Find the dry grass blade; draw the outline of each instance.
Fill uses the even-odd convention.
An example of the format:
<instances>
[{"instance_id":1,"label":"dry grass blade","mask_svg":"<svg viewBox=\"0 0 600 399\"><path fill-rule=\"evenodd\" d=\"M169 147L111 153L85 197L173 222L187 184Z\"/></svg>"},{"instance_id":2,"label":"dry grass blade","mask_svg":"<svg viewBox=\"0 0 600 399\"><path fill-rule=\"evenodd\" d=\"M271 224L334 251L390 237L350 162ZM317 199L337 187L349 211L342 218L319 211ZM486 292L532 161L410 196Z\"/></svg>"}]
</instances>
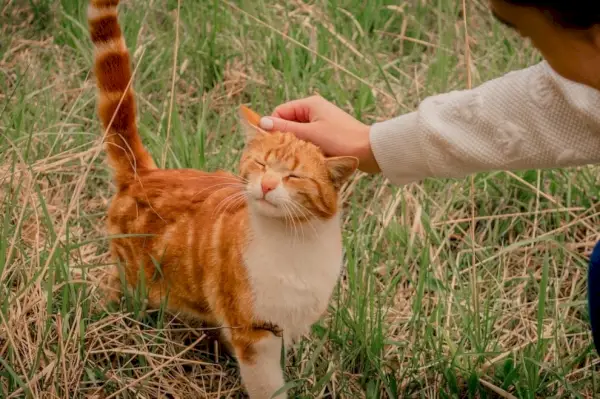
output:
<instances>
[{"instance_id":1,"label":"dry grass blade","mask_svg":"<svg viewBox=\"0 0 600 399\"><path fill-rule=\"evenodd\" d=\"M165 148L162 154L161 167L164 168L166 164L166 158L169 151L169 147L171 128L172 117L174 100L175 96L175 88L177 72L178 55L179 45L179 23L181 4L181 0L178 0L177 5L177 11L175 25L175 44L173 52L173 60L170 97L169 110L167 126L167 135L165 141Z\"/></svg>"},{"instance_id":2,"label":"dry grass blade","mask_svg":"<svg viewBox=\"0 0 600 399\"><path fill-rule=\"evenodd\" d=\"M135 386L142 381L159 372L170 364L175 361L197 345L199 343L207 337L203 335L175 356L170 358L159 366L135 380L127 384L127 385L108 396L104 399L110 399L117 396L121 393Z\"/></svg>"}]
</instances>

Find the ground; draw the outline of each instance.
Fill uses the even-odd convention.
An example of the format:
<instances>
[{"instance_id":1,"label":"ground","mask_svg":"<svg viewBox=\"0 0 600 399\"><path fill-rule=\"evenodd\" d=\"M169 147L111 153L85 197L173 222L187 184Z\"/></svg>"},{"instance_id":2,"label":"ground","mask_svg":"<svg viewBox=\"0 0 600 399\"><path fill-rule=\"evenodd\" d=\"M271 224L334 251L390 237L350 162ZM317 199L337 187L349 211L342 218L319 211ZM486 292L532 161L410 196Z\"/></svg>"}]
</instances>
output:
<instances>
[{"instance_id":1,"label":"ground","mask_svg":"<svg viewBox=\"0 0 600 399\"><path fill-rule=\"evenodd\" d=\"M596 373L598 359L591 342L586 305L586 262L600 225L597 167L579 169L488 173L457 180L432 180L395 188L381 178L357 174L344 193L347 203L344 230L347 263L327 316L288 354L286 371L291 397L379 398L414 397L592 398L600 392ZM0 376L0 397L87 398L242 397L235 363L216 349L209 332L188 321L157 311L143 312L143 301L135 296L117 309L105 309L98 283L110 265L103 221L113 186L99 139L102 130L96 117L91 44L87 34L84 1L29 0L0 4ZM467 88L541 60L529 44L493 20L483 0L392 1L375 0L313 1L158 1L126 0L120 7L120 17L133 58L142 137L160 166L234 170L243 144L234 113L242 102L265 114L285 100L320 93L368 124L413 110L428 95Z\"/></svg>"}]
</instances>

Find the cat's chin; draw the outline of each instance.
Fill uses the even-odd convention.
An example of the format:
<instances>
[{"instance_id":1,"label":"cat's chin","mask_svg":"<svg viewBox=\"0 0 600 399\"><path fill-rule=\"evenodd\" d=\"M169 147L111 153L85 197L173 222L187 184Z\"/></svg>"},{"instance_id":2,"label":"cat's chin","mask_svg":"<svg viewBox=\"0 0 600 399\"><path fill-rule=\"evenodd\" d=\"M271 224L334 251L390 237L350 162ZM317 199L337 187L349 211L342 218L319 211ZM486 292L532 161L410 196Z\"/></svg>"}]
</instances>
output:
<instances>
[{"instance_id":1,"label":"cat's chin","mask_svg":"<svg viewBox=\"0 0 600 399\"><path fill-rule=\"evenodd\" d=\"M269 201L265 199L254 199L252 202L252 206L257 215L273 218L285 218L285 210L281 208Z\"/></svg>"},{"instance_id":2,"label":"cat's chin","mask_svg":"<svg viewBox=\"0 0 600 399\"><path fill-rule=\"evenodd\" d=\"M258 205L259 203L259 206L264 207L268 209L279 209L276 205L269 201L263 198L261 198L255 200Z\"/></svg>"}]
</instances>

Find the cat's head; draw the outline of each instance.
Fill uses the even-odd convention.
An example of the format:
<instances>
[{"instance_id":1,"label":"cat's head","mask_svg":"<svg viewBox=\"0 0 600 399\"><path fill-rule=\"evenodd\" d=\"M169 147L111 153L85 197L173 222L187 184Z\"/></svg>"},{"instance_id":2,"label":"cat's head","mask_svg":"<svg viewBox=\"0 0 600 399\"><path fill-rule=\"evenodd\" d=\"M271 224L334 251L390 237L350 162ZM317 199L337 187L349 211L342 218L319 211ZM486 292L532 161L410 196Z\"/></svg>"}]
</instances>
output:
<instances>
[{"instance_id":1,"label":"cat's head","mask_svg":"<svg viewBox=\"0 0 600 399\"><path fill-rule=\"evenodd\" d=\"M339 192L345 182L358 167L358 159L354 157L325 157L320 149L311 143L296 138L294 134L283 132L267 132L258 127L260 116L243 105L240 109L240 118L246 140L246 146L242 155L240 165L241 176L247 180L247 190L250 204L259 214L279 218L310 219L314 218L325 219L332 217L338 212Z\"/></svg>"}]
</instances>

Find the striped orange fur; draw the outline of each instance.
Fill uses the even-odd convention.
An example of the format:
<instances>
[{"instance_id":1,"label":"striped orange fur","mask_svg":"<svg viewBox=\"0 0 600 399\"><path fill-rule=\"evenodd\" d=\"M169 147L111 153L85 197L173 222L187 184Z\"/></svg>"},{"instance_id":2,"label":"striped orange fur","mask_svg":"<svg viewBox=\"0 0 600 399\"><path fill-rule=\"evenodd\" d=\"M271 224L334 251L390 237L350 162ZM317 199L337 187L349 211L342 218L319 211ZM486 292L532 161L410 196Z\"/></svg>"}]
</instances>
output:
<instances>
[{"instance_id":1,"label":"striped orange fur","mask_svg":"<svg viewBox=\"0 0 600 399\"><path fill-rule=\"evenodd\" d=\"M326 158L318 148L286 132L266 133L257 127L259 116L247 107L241 106L240 117L246 139L246 145L239 164L239 175L222 171L212 173L187 169L158 169L143 145L137 129L135 99L132 84L131 60L117 19L118 0L91 0L88 9L89 30L95 49L94 69L98 88L98 114L106 133L106 149L117 187L108 212L107 232L120 237L111 239L110 248L115 261L123 268L127 286L134 289L143 278L149 305L156 308L163 302L172 313L181 312L221 328L223 341L238 359L243 383L251 398L267 398L284 385L283 373L279 363L282 340L286 345L306 334L326 309L342 264L341 224L339 212L339 192L342 185L356 169L358 161L351 157ZM119 275L116 268L110 286L119 293Z\"/></svg>"}]
</instances>

